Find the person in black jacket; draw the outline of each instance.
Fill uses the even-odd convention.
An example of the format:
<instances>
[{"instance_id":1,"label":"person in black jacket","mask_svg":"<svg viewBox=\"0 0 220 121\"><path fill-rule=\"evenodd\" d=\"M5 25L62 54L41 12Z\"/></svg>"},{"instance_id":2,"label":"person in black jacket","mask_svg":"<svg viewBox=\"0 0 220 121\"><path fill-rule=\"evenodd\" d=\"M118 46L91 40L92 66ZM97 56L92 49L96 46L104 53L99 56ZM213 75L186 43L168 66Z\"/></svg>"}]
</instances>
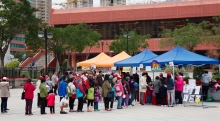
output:
<instances>
[{"instance_id":1,"label":"person in black jacket","mask_svg":"<svg viewBox=\"0 0 220 121\"><path fill-rule=\"evenodd\" d=\"M99 71L99 75L97 77L98 84L101 89L103 81L102 77L103 73L102 75L102 71Z\"/></svg>"},{"instance_id":2,"label":"person in black jacket","mask_svg":"<svg viewBox=\"0 0 220 121\"><path fill-rule=\"evenodd\" d=\"M160 98L161 106L165 106L166 108L166 100L167 88L165 87L165 83L162 83L161 87L159 88Z\"/></svg>"},{"instance_id":3,"label":"person in black jacket","mask_svg":"<svg viewBox=\"0 0 220 121\"><path fill-rule=\"evenodd\" d=\"M150 76L149 76L147 72L146 73L146 81L147 83L152 82L152 80Z\"/></svg>"}]
</instances>

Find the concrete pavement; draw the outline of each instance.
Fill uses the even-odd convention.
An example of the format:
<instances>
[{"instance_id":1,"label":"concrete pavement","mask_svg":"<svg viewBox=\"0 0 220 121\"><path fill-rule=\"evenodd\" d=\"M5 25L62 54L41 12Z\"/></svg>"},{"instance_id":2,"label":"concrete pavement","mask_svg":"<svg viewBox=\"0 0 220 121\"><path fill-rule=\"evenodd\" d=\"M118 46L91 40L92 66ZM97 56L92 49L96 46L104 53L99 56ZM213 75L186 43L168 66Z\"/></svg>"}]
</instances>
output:
<instances>
[{"instance_id":1,"label":"concrete pavement","mask_svg":"<svg viewBox=\"0 0 220 121\"><path fill-rule=\"evenodd\" d=\"M98 112L86 112L86 104L84 104L84 113L69 113L65 115L63 115L59 114L59 98L60 97L56 96L56 104L55 111L56 109L56 114L50 114L49 108L46 108L47 115L40 115L40 110L36 105L37 101L36 94L34 99L33 106L33 116L25 116L25 101L20 99L21 93L22 93L22 89L11 89L10 92L11 92L11 96L8 101L8 108L10 109L7 114L0 114L0 120L3 121L75 121L73 120L80 121L148 121L199 121L218 121L220 118L218 114L220 113L220 103L214 102L208 103L204 103L205 105L214 106L218 106L218 108L210 108L204 109L200 107L191 107L177 106L172 108L149 105L146 105L142 106L137 103L133 103L135 104L135 106L120 110L115 109L117 104L117 102L114 103L114 110L110 112L104 111L104 105L103 103L99 103L99 109L102 111ZM69 109L65 109L66 112ZM77 101L75 103L77 106Z\"/></svg>"}]
</instances>

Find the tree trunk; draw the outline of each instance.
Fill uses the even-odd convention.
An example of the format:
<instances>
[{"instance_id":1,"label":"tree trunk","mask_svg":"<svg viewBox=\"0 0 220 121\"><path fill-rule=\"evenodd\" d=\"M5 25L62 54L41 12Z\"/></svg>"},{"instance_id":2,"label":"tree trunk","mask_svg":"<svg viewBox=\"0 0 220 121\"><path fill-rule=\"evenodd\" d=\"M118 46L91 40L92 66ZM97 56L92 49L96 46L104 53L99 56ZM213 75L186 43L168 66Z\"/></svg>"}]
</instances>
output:
<instances>
[{"instance_id":1,"label":"tree trunk","mask_svg":"<svg viewBox=\"0 0 220 121\"><path fill-rule=\"evenodd\" d=\"M56 72L59 72L60 71L60 67L59 62L57 57L56 60Z\"/></svg>"},{"instance_id":2,"label":"tree trunk","mask_svg":"<svg viewBox=\"0 0 220 121\"><path fill-rule=\"evenodd\" d=\"M90 46L89 49L86 53L86 60L87 60L90 54L91 48Z\"/></svg>"},{"instance_id":3,"label":"tree trunk","mask_svg":"<svg viewBox=\"0 0 220 121\"><path fill-rule=\"evenodd\" d=\"M0 77L4 76L3 73L4 75L4 70L3 72L4 66L4 60L5 54L1 54L3 55L0 55Z\"/></svg>"},{"instance_id":4,"label":"tree trunk","mask_svg":"<svg viewBox=\"0 0 220 121\"><path fill-rule=\"evenodd\" d=\"M67 69L71 68L70 67L70 60L71 52L68 52L67 65Z\"/></svg>"},{"instance_id":5,"label":"tree trunk","mask_svg":"<svg viewBox=\"0 0 220 121\"><path fill-rule=\"evenodd\" d=\"M56 67L55 71L58 72L59 72L60 67L58 66L60 65L59 62L58 54L56 52L55 54L56 63Z\"/></svg>"}]
</instances>

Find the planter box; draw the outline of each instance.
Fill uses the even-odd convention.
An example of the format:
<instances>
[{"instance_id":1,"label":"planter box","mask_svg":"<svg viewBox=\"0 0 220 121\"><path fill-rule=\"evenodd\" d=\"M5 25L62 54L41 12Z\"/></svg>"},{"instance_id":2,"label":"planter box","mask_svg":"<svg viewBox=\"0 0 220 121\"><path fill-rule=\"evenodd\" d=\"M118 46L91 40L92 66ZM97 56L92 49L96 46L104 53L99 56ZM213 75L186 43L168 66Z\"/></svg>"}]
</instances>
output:
<instances>
[{"instance_id":1,"label":"planter box","mask_svg":"<svg viewBox=\"0 0 220 121\"><path fill-rule=\"evenodd\" d=\"M214 98L212 99L215 101L220 101L220 91L212 91L209 89L208 93L208 97Z\"/></svg>"}]
</instances>

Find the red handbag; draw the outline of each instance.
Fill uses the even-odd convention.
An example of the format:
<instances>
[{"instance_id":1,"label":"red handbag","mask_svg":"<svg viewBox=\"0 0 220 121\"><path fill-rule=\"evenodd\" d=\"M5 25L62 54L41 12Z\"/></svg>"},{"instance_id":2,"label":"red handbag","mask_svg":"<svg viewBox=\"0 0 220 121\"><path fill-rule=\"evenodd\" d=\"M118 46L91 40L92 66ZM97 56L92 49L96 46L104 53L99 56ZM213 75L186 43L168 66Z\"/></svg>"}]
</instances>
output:
<instances>
[{"instance_id":1,"label":"red handbag","mask_svg":"<svg viewBox=\"0 0 220 121\"><path fill-rule=\"evenodd\" d=\"M76 98L76 94L72 94L72 99L75 99Z\"/></svg>"}]
</instances>

